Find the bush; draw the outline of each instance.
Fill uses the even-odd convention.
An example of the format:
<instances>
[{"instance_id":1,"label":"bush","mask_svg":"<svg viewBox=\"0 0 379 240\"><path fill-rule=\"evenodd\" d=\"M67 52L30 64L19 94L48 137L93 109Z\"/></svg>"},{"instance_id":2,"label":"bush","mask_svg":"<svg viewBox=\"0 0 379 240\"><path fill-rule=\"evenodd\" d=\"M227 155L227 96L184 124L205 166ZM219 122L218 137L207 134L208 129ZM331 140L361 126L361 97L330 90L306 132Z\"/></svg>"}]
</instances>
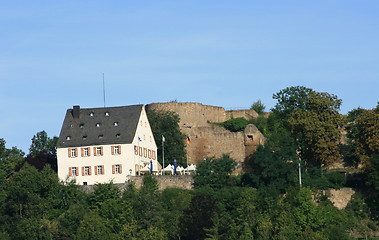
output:
<instances>
[{"instance_id":1,"label":"bush","mask_svg":"<svg viewBox=\"0 0 379 240\"><path fill-rule=\"evenodd\" d=\"M233 118L222 123L219 125L230 131L235 132L243 131L248 124L249 123L247 119L240 117L242 118Z\"/></svg>"}]
</instances>

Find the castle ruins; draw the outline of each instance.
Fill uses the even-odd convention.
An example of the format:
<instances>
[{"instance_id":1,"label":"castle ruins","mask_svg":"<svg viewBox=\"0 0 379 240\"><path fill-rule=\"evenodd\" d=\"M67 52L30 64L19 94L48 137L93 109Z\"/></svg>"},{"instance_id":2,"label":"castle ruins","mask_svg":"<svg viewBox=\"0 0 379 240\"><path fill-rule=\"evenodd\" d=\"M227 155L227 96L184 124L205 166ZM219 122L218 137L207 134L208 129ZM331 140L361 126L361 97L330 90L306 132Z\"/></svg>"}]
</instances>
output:
<instances>
[{"instance_id":1,"label":"castle ruins","mask_svg":"<svg viewBox=\"0 0 379 240\"><path fill-rule=\"evenodd\" d=\"M180 118L180 130L190 139L190 143L186 147L187 158L189 164L195 164L207 157L219 157L223 154L228 154L240 165L236 168L241 168L242 164L248 156L256 150L258 145L264 144L265 139L261 132L252 124L247 125L243 132L232 132L213 123L220 123L230 119L242 117L248 120L259 117L255 110L234 110L226 111L223 107L219 107L188 102L181 103L177 102L169 102L167 103L151 103L146 106L146 110L169 111L174 112L178 114Z\"/></svg>"}]
</instances>

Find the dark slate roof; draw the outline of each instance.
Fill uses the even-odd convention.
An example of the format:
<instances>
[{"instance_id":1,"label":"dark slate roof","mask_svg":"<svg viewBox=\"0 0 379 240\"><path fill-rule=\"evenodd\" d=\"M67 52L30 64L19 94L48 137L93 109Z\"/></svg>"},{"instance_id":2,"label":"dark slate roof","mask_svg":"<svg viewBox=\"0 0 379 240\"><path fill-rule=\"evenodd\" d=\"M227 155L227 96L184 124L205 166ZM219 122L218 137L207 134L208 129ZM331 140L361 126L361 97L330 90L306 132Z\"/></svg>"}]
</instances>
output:
<instances>
[{"instance_id":1,"label":"dark slate roof","mask_svg":"<svg viewBox=\"0 0 379 240\"><path fill-rule=\"evenodd\" d=\"M58 148L73 147L97 145L116 144L131 144L135 135L143 105L133 105L131 106L116 107L94 108L80 109L80 107L75 105L73 109L68 109L64 120L57 145ZM76 113L77 117L73 117ZM107 112L109 116L106 116Z\"/></svg>"}]
</instances>

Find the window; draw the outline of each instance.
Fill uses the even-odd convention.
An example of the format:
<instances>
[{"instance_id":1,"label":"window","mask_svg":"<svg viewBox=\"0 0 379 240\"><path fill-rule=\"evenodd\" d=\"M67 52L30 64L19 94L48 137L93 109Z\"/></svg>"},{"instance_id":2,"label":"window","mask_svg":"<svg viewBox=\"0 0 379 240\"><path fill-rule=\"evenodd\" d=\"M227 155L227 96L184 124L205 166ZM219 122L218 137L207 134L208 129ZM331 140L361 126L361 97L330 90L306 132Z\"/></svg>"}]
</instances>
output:
<instances>
[{"instance_id":1,"label":"window","mask_svg":"<svg viewBox=\"0 0 379 240\"><path fill-rule=\"evenodd\" d=\"M96 123L96 127L100 127L100 123Z\"/></svg>"},{"instance_id":2,"label":"window","mask_svg":"<svg viewBox=\"0 0 379 240\"><path fill-rule=\"evenodd\" d=\"M82 175L85 176L90 176L91 174L91 167L89 166L84 166L86 167L82 167Z\"/></svg>"},{"instance_id":3,"label":"window","mask_svg":"<svg viewBox=\"0 0 379 240\"><path fill-rule=\"evenodd\" d=\"M112 155L117 155L121 154L121 146L117 145L119 146L114 146L110 147L112 148Z\"/></svg>"},{"instance_id":4,"label":"window","mask_svg":"<svg viewBox=\"0 0 379 240\"><path fill-rule=\"evenodd\" d=\"M114 122L113 124L114 126L118 126L118 122Z\"/></svg>"},{"instance_id":5,"label":"window","mask_svg":"<svg viewBox=\"0 0 379 240\"><path fill-rule=\"evenodd\" d=\"M98 165L100 166L95 166L95 175L104 175L104 166L102 165Z\"/></svg>"},{"instance_id":6,"label":"window","mask_svg":"<svg viewBox=\"0 0 379 240\"><path fill-rule=\"evenodd\" d=\"M109 112L105 112L105 116L109 116Z\"/></svg>"},{"instance_id":7,"label":"window","mask_svg":"<svg viewBox=\"0 0 379 240\"><path fill-rule=\"evenodd\" d=\"M112 173L115 174L121 174L122 172L122 165L120 164L115 164L117 165L112 165Z\"/></svg>"},{"instance_id":8,"label":"window","mask_svg":"<svg viewBox=\"0 0 379 240\"><path fill-rule=\"evenodd\" d=\"M84 124L80 124L79 127L79 128L83 129L84 128Z\"/></svg>"},{"instance_id":9,"label":"window","mask_svg":"<svg viewBox=\"0 0 379 240\"><path fill-rule=\"evenodd\" d=\"M69 148L68 150L68 154L69 158L72 158L77 157L77 149L75 148Z\"/></svg>"},{"instance_id":10,"label":"window","mask_svg":"<svg viewBox=\"0 0 379 240\"><path fill-rule=\"evenodd\" d=\"M83 140L87 140L87 136L83 136L82 140L83 138Z\"/></svg>"},{"instance_id":11,"label":"window","mask_svg":"<svg viewBox=\"0 0 379 240\"><path fill-rule=\"evenodd\" d=\"M88 185L88 183L87 182L83 182L83 185Z\"/></svg>"},{"instance_id":12,"label":"window","mask_svg":"<svg viewBox=\"0 0 379 240\"><path fill-rule=\"evenodd\" d=\"M94 152L95 156L102 156L103 154L103 147L94 147Z\"/></svg>"},{"instance_id":13,"label":"window","mask_svg":"<svg viewBox=\"0 0 379 240\"><path fill-rule=\"evenodd\" d=\"M78 176L78 168L76 167L70 167L69 170L69 176Z\"/></svg>"},{"instance_id":14,"label":"window","mask_svg":"<svg viewBox=\"0 0 379 240\"><path fill-rule=\"evenodd\" d=\"M99 139L103 139L103 135L99 135L98 137Z\"/></svg>"},{"instance_id":15,"label":"window","mask_svg":"<svg viewBox=\"0 0 379 240\"><path fill-rule=\"evenodd\" d=\"M90 149L88 146L87 148L83 148L81 149L82 153L82 157L86 157L90 156Z\"/></svg>"},{"instance_id":16,"label":"window","mask_svg":"<svg viewBox=\"0 0 379 240\"><path fill-rule=\"evenodd\" d=\"M120 133L116 134L116 138L120 138L120 134L118 134Z\"/></svg>"},{"instance_id":17,"label":"window","mask_svg":"<svg viewBox=\"0 0 379 240\"><path fill-rule=\"evenodd\" d=\"M72 137L68 136L67 135L66 140L71 140L71 138Z\"/></svg>"},{"instance_id":18,"label":"window","mask_svg":"<svg viewBox=\"0 0 379 240\"><path fill-rule=\"evenodd\" d=\"M88 115L92 117L93 115L94 117L94 113L92 112Z\"/></svg>"}]
</instances>

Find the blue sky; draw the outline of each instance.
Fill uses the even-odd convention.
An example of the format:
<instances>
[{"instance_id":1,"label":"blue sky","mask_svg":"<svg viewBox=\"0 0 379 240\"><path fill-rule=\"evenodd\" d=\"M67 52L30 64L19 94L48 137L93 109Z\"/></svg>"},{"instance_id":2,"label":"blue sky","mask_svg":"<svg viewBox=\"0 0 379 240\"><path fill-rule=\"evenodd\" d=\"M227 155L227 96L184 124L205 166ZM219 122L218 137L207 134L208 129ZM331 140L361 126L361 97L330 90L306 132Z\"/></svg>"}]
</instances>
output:
<instances>
[{"instance_id":1,"label":"blue sky","mask_svg":"<svg viewBox=\"0 0 379 240\"><path fill-rule=\"evenodd\" d=\"M7 147L16 146L27 153L34 133L44 130L51 136L58 136L66 109L76 105L83 107L103 107L102 74L105 73L107 106L116 106L176 100L180 102L197 102L229 108L249 108L252 103L259 99L269 108L274 106L273 94L286 87L302 85L318 91L333 93L343 100L342 114L358 107L373 108L379 100L379 1L373 0L269 1L205 1L77 1L5 1L1 1L0 13L0 138L7 140Z\"/></svg>"}]
</instances>

